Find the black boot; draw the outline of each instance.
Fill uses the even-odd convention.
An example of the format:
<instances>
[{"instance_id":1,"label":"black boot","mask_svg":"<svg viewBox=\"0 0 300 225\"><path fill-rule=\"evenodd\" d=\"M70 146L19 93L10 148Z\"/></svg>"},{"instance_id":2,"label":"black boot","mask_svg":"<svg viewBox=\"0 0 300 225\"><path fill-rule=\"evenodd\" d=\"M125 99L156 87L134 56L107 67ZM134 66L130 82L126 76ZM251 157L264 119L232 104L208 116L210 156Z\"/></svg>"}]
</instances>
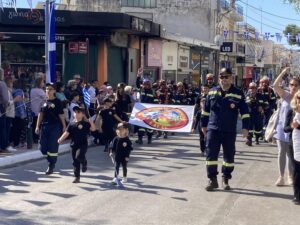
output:
<instances>
[{"instance_id":1,"label":"black boot","mask_svg":"<svg viewBox=\"0 0 300 225\"><path fill-rule=\"evenodd\" d=\"M205 187L206 191L212 191L220 186L218 184L217 178L212 178L208 181L208 185Z\"/></svg>"},{"instance_id":2,"label":"black boot","mask_svg":"<svg viewBox=\"0 0 300 225\"><path fill-rule=\"evenodd\" d=\"M55 166L53 164L49 164L49 165L45 173L47 175L49 175L53 173L54 171Z\"/></svg>"},{"instance_id":3,"label":"black boot","mask_svg":"<svg viewBox=\"0 0 300 225\"><path fill-rule=\"evenodd\" d=\"M166 131L163 136L164 139L167 139L168 137L168 133Z\"/></svg>"},{"instance_id":4,"label":"black boot","mask_svg":"<svg viewBox=\"0 0 300 225\"><path fill-rule=\"evenodd\" d=\"M83 173L87 171L87 161L85 160L82 165L82 171Z\"/></svg>"},{"instance_id":5,"label":"black boot","mask_svg":"<svg viewBox=\"0 0 300 225\"><path fill-rule=\"evenodd\" d=\"M80 177L75 177L74 181L72 182L75 183L80 183Z\"/></svg>"},{"instance_id":6,"label":"black boot","mask_svg":"<svg viewBox=\"0 0 300 225\"><path fill-rule=\"evenodd\" d=\"M248 139L246 142L246 145L251 146L252 146L252 141Z\"/></svg>"},{"instance_id":7,"label":"black boot","mask_svg":"<svg viewBox=\"0 0 300 225\"><path fill-rule=\"evenodd\" d=\"M135 143L142 145L143 144L143 140L141 135L140 137L139 135L138 140L135 141Z\"/></svg>"},{"instance_id":8,"label":"black boot","mask_svg":"<svg viewBox=\"0 0 300 225\"><path fill-rule=\"evenodd\" d=\"M222 185L224 190L230 190L231 189L229 185L229 179L223 177L222 181Z\"/></svg>"}]
</instances>

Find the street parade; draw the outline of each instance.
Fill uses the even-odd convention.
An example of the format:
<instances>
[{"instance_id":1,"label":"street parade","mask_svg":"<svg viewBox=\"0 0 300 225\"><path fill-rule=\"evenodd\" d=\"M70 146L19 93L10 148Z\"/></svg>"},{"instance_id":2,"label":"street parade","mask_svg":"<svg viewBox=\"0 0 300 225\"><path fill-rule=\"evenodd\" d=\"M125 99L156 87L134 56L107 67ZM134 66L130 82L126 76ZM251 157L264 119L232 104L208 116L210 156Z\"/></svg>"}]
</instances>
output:
<instances>
[{"instance_id":1,"label":"street parade","mask_svg":"<svg viewBox=\"0 0 300 225\"><path fill-rule=\"evenodd\" d=\"M300 11L299 1L276 1L273 12L270 6L273 1L223 0L147 1L71 1L0 1L0 225L31 224L206 224L214 225L223 224L298 224L300 199L300 47L300 20L295 18ZM274 27L286 22L280 33ZM265 25L273 22L269 17L280 22L271 26ZM195 30L190 25L196 17L200 22L195 22ZM280 14L280 7L287 12L292 14Z\"/></svg>"}]
</instances>

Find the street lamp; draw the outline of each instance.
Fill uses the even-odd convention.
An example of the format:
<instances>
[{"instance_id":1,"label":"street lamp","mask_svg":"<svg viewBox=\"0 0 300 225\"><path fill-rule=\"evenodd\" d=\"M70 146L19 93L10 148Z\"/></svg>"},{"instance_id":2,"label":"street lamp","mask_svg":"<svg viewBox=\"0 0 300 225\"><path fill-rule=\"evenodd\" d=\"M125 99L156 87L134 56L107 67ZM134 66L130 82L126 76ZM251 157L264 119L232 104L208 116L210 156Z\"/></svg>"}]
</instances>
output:
<instances>
[{"instance_id":1,"label":"street lamp","mask_svg":"<svg viewBox=\"0 0 300 225\"><path fill-rule=\"evenodd\" d=\"M229 66L229 57L227 53L224 55L225 67L226 68L230 67Z\"/></svg>"}]
</instances>

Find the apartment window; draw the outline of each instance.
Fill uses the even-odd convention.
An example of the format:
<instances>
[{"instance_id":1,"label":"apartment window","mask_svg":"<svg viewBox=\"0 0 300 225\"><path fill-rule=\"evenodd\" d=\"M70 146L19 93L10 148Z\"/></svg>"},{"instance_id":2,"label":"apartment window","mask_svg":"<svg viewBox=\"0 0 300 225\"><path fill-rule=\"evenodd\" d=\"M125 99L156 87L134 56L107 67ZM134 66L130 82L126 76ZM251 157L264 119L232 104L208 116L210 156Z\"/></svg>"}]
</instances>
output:
<instances>
[{"instance_id":1,"label":"apartment window","mask_svg":"<svg viewBox=\"0 0 300 225\"><path fill-rule=\"evenodd\" d=\"M149 8L156 8L157 6L157 0L122 0L122 6L125 7L132 7Z\"/></svg>"}]
</instances>

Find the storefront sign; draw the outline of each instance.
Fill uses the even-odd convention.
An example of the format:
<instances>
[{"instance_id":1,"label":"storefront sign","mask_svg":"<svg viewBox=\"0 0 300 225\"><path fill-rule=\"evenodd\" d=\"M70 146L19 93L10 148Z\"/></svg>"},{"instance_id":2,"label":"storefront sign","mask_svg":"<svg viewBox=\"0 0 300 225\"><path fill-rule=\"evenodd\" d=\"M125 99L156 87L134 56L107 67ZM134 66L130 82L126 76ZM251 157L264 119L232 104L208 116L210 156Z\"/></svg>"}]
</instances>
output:
<instances>
[{"instance_id":1,"label":"storefront sign","mask_svg":"<svg viewBox=\"0 0 300 225\"><path fill-rule=\"evenodd\" d=\"M223 42L223 43L220 48L220 51L223 52L233 52L233 42Z\"/></svg>"},{"instance_id":2,"label":"storefront sign","mask_svg":"<svg viewBox=\"0 0 300 225\"><path fill-rule=\"evenodd\" d=\"M11 42L45 42L45 35L43 34L29 34L5 33L0 33L0 42L6 42L4 41ZM55 36L56 42L65 42L66 40L66 36L61 35L57 35Z\"/></svg>"},{"instance_id":3,"label":"storefront sign","mask_svg":"<svg viewBox=\"0 0 300 225\"><path fill-rule=\"evenodd\" d=\"M159 40L149 40L148 43L148 47L147 62L147 66L152 67L161 67L162 65L162 42Z\"/></svg>"},{"instance_id":4,"label":"storefront sign","mask_svg":"<svg viewBox=\"0 0 300 225\"><path fill-rule=\"evenodd\" d=\"M88 47L87 42L79 42L78 45L78 53L83 54L87 54L88 52Z\"/></svg>"},{"instance_id":5,"label":"storefront sign","mask_svg":"<svg viewBox=\"0 0 300 225\"><path fill-rule=\"evenodd\" d=\"M243 79L252 79L253 73L253 69L255 68L251 67L244 67L244 70Z\"/></svg>"},{"instance_id":6,"label":"storefront sign","mask_svg":"<svg viewBox=\"0 0 300 225\"><path fill-rule=\"evenodd\" d=\"M69 54L74 54L78 53L79 47L78 42L69 42L68 48L69 52Z\"/></svg>"},{"instance_id":7,"label":"storefront sign","mask_svg":"<svg viewBox=\"0 0 300 225\"><path fill-rule=\"evenodd\" d=\"M19 9L16 11L12 8L7 8L1 12L1 16L0 21L2 24L13 25L40 25L38 26L44 25L44 10L35 9L29 10L31 9ZM66 19L69 17L69 13L64 13L59 10L56 13L55 20L56 24L62 26L67 26L70 24L67 24L69 20L70 19Z\"/></svg>"}]
</instances>

